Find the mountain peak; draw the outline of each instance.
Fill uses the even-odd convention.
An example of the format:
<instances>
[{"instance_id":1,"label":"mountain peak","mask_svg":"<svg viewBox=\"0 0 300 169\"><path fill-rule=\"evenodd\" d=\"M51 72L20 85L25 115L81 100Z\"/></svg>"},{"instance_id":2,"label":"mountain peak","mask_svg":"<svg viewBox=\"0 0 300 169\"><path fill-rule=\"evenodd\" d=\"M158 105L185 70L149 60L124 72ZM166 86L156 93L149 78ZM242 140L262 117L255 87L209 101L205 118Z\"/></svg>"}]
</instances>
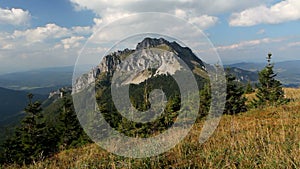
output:
<instances>
[{"instance_id":1,"label":"mountain peak","mask_svg":"<svg viewBox=\"0 0 300 169\"><path fill-rule=\"evenodd\" d=\"M153 38L147 37L139 43L138 43L135 50L126 49L121 51L114 52L104 57L99 65L91 70L91 71L80 77L75 81L75 85L73 85L73 93L80 91L86 86L92 83L97 79L99 74L104 73L108 76L112 76L119 65L123 62L123 65L128 65L123 68L126 70L132 71L134 68L137 69L136 66L141 70L147 69L152 62L161 63L157 70L156 74L175 74L176 71L182 69L178 60L179 58L193 71L197 69L198 73L205 70L204 63L193 53L191 49L187 47L183 47L175 41L171 42L168 41L163 38ZM157 57L154 57L151 51L144 49L156 48L163 49L159 51ZM144 57L139 57L138 59L135 57L127 57L132 54L145 55ZM141 82L141 79L144 79L145 75L136 77L140 80L134 82ZM169 47L165 49L164 47L160 48L158 47L165 46ZM145 57L150 57L146 59Z\"/></svg>"},{"instance_id":2,"label":"mountain peak","mask_svg":"<svg viewBox=\"0 0 300 169\"><path fill-rule=\"evenodd\" d=\"M168 45L171 43L166 40L162 38L156 39L158 38L152 38L148 37L146 38L141 42L137 44L136 50L140 50L142 49L154 47L164 44Z\"/></svg>"}]
</instances>

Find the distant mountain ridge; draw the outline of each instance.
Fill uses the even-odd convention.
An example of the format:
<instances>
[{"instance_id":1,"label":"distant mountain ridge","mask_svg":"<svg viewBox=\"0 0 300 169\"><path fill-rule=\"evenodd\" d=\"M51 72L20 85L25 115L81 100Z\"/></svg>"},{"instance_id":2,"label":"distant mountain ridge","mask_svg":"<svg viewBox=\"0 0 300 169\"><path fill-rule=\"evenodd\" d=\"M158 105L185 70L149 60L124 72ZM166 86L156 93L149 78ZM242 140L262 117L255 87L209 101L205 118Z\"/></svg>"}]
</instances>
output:
<instances>
[{"instance_id":1,"label":"distant mountain ridge","mask_svg":"<svg viewBox=\"0 0 300 169\"><path fill-rule=\"evenodd\" d=\"M64 67L54 67L38 69L28 71L11 73L0 75L0 87L1 87L14 90L19 90L29 92L36 94L44 94L48 95L50 92L66 86L71 86L72 84L72 79L74 68L74 66L66 66ZM84 70L85 68L83 67L90 67L86 65L83 66L77 66L77 68Z\"/></svg>"},{"instance_id":2,"label":"distant mountain ridge","mask_svg":"<svg viewBox=\"0 0 300 169\"><path fill-rule=\"evenodd\" d=\"M278 74L277 79L281 81L282 82L284 86L291 87L299 87L300 85L300 60L294 60L292 61L275 62L274 65L274 72ZM255 72L257 72L261 70L265 67L266 63L255 63L243 62L241 63L237 63L229 65L226 66L229 67L234 67L250 71Z\"/></svg>"},{"instance_id":3,"label":"distant mountain ridge","mask_svg":"<svg viewBox=\"0 0 300 169\"><path fill-rule=\"evenodd\" d=\"M253 84L258 82L258 73L256 72L254 72L242 69L237 67L228 67L230 68L229 71L232 74L236 77L238 81L244 84L247 84L249 82Z\"/></svg>"},{"instance_id":4,"label":"distant mountain ridge","mask_svg":"<svg viewBox=\"0 0 300 169\"><path fill-rule=\"evenodd\" d=\"M13 127L18 124L20 120L24 115L23 111L26 106L28 103L27 95L28 93L24 91L18 91L2 88L0 86L0 143L5 139L4 135L7 131L9 132L12 128ZM36 94L33 99L36 100L42 101L46 99L48 97L45 95L40 95Z\"/></svg>"},{"instance_id":5,"label":"distant mountain ridge","mask_svg":"<svg viewBox=\"0 0 300 169\"><path fill-rule=\"evenodd\" d=\"M16 113L21 113L27 104L28 102L27 96L28 92L21 91L17 91L3 88L0 87L0 111L1 117L0 122L5 120L7 117L12 116ZM35 95L34 99L37 100L43 100L47 98L47 96L45 95Z\"/></svg>"}]
</instances>

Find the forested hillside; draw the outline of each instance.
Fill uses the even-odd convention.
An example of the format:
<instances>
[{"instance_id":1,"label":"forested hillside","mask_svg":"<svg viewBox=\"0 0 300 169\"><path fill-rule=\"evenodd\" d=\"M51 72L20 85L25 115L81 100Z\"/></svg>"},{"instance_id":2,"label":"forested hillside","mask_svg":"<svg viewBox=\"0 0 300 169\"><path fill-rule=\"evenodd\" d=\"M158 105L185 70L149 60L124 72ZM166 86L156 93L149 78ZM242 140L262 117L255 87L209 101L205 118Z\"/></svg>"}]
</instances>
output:
<instances>
[{"instance_id":1,"label":"forested hillside","mask_svg":"<svg viewBox=\"0 0 300 169\"><path fill-rule=\"evenodd\" d=\"M133 50L125 50L112 53L106 56L98 66L80 76L73 84L73 90L67 87L57 90L43 105L34 94L28 94L23 110L24 114L19 125L14 132L1 146L0 163L7 168L31 167L36 168L163 168L174 168L225 167L248 168L252 166L259 168L273 168L277 166L287 166L291 168L299 166L299 157L297 153L299 138L299 113L300 93L299 89L283 89L272 64L272 53L268 54L266 66L257 75L258 80L255 86L250 83L253 73L242 74L241 70L236 68L232 70L224 69L224 81L216 72L222 70L219 64L208 67L186 47L182 47L175 42L169 42L163 39L146 38ZM137 159L118 156L96 147L93 141L97 143L97 138L105 138L114 149L122 149L133 143L121 144L116 133L112 134L105 125L104 121L117 133L127 137L147 139L168 132L173 126L179 135L185 135L183 128L189 125L193 128L187 137L172 149L153 157ZM223 114L221 121L211 138L201 145L199 141L199 133L207 121L218 119ZM159 107L151 102L155 89L163 92L165 98L157 101L164 107ZM133 113L138 109L137 120L133 121L123 116L122 111ZM119 98L121 103L127 100L131 107L119 107L113 97ZM121 70L133 70L140 70L133 76L125 73L117 74ZM156 109L162 111L155 119L143 121L154 115ZM213 97L224 98L224 106ZM221 111L219 115L210 113L215 109ZM165 142L171 141L175 137L166 137ZM187 64L186 68L179 64L183 61ZM196 88L194 87L189 75L194 79ZM207 72L208 68L214 70L211 74ZM178 83L178 77L182 78L181 84ZM182 93L184 87L188 93ZM88 110L86 105L93 105ZM119 95L114 96L112 90ZM196 111L196 117L191 113ZM92 97L89 92L96 94ZM152 66L153 61L157 67ZM244 86L247 79L248 85ZM177 123L179 116L181 121Z\"/></svg>"}]
</instances>

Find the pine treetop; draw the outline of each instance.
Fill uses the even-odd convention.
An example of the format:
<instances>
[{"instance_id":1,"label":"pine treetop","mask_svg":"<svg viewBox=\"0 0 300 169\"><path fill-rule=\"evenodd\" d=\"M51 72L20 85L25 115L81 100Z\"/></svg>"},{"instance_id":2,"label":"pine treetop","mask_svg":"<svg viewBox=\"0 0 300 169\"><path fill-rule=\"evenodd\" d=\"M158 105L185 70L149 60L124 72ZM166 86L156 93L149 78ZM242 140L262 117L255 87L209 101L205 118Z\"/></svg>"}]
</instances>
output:
<instances>
[{"instance_id":1,"label":"pine treetop","mask_svg":"<svg viewBox=\"0 0 300 169\"><path fill-rule=\"evenodd\" d=\"M280 104L288 102L286 101L288 100L284 98L284 91L283 91L281 82L274 78L278 75L273 71L274 66L275 65L271 63L272 59L272 55L270 52L267 57L267 64L263 70L259 72L259 85L258 90L256 94L257 99L255 99L252 103L253 107L258 107L271 106Z\"/></svg>"}]
</instances>

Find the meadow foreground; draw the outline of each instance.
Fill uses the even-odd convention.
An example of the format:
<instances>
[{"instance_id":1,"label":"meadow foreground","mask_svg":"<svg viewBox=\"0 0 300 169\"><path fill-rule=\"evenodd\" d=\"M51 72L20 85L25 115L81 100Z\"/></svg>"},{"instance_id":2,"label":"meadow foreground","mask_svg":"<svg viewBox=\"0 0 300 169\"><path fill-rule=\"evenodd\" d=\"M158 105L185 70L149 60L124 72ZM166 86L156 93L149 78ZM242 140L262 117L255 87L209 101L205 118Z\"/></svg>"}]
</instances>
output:
<instances>
[{"instance_id":1,"label":"meadow foreground","mask_svg":"<svg viewBox=\"0 0 300 169\"><path fill-rule=\"evenodd\" d=\"M174 148L160 156L142 159L133 159L116 156L101 149L95 144L90 144L81 148L68 150L57 154L53 157L29 166L23 166L22 168L96 168L300 168L300 89L289 89L284 89L287 97L293 99L289 104L276 107L270 107L263 109L253 109L247 112L232 116L224 115L217 129L211 138L202 145L198 143L198 139L203 123L202 121L196 124L186 139ZM11 165L4 168L19 168L19 166ZM253 98L250 94L249 98Z\"/></svg>"}]
</instances>

